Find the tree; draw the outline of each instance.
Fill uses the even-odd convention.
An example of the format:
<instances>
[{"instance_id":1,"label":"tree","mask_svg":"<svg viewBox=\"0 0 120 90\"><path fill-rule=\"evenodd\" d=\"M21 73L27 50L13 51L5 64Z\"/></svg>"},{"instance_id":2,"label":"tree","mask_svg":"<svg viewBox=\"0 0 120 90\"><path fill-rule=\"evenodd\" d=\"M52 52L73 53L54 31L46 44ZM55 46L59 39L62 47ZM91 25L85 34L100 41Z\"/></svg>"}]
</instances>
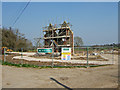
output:
<instances>
[{"instance_id":1,"label":"tree","mask_svg":"<svg viewBox=\"0 0 120 90\"><path fill-rule=\"evenodd\" d=\"M77 36L75 37L74 38L74 45L77 46L82 46L83 45L83 41L81 37Z\"/></svg>"},{"instance_id":2,"label":"tree","mask_svg":"<svg viewBox=\"0 0 120 90\"><path fill-rule=\"evenodd\" d=\"M12 28L8 29L4 28L2 30L2 46L4 46L12 49L16 51L20 51L22 47L24 51L26 51L32 48L32 42L25 38L24 34L20 33L19 30L12 30Z\"/></svg>"},{"instance_id":3,"label":"tree","mask_svg":"<svg viewBox=\"0 0 120 90\"><path fill-rule=\"evenodd\" d=\"M16 39L16 35L12 32L14 31L4 28L2 30L2 46L13 48L15 48L15 45L16 41L15 43Z\"/></svg>"},{"instance_id":4,"label":"tree","mask_svg":"<svg viewBox=\"0 0 120 90\"><path fill-rule=\"evenodd\" d=\"M41 47L42 47L42 45L40 41L43 39L41 38L34 38L35 46L36 48Z\"/></svg>"}]
</instances>

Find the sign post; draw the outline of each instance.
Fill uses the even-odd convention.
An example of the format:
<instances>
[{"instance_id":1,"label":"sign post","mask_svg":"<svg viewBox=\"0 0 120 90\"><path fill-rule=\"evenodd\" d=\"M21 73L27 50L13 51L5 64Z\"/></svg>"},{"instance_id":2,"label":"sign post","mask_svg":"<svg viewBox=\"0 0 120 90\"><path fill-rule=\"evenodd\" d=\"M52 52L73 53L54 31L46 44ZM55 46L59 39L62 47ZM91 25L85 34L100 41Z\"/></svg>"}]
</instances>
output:
<instances>
[{"instance_id":1,"label":"sign post","mask_svg":"<svg viewBox=\"0 0 120 90\"><path fill-rule=\"evenodd\" d=\"M53 48L37 48L37 52L40 53L52 53L52 69L53 67L53 56L54 55L53 51L54 53Z\"/></svg>"},{"instance_id":2,"label":"sign post","mask_svg":"<svg viewBox=\"0 0 120 90\"><path fill-rule=\"evenodd\" d=\"M62 51L61 60L71 60L71 48L62 48Z\"/></svg>"}]
</instances>

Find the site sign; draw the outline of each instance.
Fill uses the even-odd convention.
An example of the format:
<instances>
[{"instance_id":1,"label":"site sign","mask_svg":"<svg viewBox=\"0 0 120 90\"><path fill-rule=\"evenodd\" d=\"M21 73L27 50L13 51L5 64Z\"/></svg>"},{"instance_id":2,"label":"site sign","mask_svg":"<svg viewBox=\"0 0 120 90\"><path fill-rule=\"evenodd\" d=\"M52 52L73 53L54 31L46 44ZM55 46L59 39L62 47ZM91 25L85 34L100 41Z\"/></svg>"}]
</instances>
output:
<instances>
[{"instance_id":1,"label":"site sign","mask_svg":"<svg viewBox=\"0 0 120 90\"><path fill-rule=\"evenodd\" d=\"M52 53L52 48L37 48L37 52L40 53Z\"/></svg>"},{"instance_id":2,"label":"site sign","mask_svg":"<svg viewBox=\"0 0 120 90\"><path fill-rule=\"evenodd\" d=\"M62 48L62 52L61 59L64 60L71 60L71 48Z\"/></svg>"}]
</instances>

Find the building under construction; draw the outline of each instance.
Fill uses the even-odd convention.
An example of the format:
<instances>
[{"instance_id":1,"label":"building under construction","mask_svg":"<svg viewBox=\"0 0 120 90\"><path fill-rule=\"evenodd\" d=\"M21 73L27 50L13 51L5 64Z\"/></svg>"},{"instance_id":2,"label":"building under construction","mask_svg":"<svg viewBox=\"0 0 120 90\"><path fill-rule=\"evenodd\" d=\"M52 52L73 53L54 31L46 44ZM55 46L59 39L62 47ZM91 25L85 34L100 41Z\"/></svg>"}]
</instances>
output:
<instances>
[{"instance_id":1,"label":"building under construction","mask_svg":"<svg viewBox=\"0 0 120 90\"><path fill-rule=\"evenodd\" d=\"M68 22L67 24L65 20L62 25L61 23L59 27L56 27L56 25L53 26L52 24L49 24L48 28L47 26L45 30L43 30L44 34L44 48L52 48L53 47L54 48L54 52L61 52L61 48L64 47L70 47L72 52L70 53L74 54L74 44L73 37L73 33L69 26L70 26Z\"/></svg>"}]
</instances>

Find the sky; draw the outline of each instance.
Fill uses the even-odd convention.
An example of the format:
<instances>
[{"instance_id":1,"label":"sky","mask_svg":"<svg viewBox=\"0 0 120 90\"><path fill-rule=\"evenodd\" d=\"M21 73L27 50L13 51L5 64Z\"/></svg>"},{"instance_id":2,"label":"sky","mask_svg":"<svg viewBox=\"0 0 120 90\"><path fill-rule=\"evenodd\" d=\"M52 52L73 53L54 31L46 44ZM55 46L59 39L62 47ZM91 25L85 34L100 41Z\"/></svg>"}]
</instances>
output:
<instances>
[{"instance_id":1,"label":"sky","mask_svg":"<svg viewBox=\"0 0 120 90\"><path fill-rule=\"evenodd\" d=\"M25 34L26 38L30 40L34 43L34 38L41 37L39 36L43 37L42 27L44 27L50 23L55 24L62 24L64 20L71 23L72 25L71 29L73 30L74 34L74 36L78 36L82 38L84 43L84 45L94 45L105 44L118 43L118 3L116 2L31 2L25 10L22 15L18 20L14 26L13 27L12 25L22 9L24 8L27 3L25 2L3 2L2 5L2 26L3 26L7 28L12 26L13 30L14 29L18 28L20 32Z\"/></svg>"}]
</instances>

